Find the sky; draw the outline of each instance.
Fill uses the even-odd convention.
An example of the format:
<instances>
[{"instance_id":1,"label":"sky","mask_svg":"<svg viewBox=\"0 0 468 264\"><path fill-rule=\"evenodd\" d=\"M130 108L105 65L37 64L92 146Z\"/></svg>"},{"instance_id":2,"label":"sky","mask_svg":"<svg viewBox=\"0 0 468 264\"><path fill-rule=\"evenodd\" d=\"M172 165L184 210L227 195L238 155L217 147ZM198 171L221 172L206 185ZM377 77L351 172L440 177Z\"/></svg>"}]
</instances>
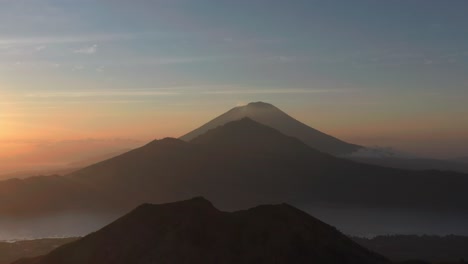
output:
<instances>
[{"instance_id":1,"label":"sky","mask_svg":"<svg viewBox=\"0 0 468 264\"><path fill-rule=\"evenodd\" d=\"M347 141L368 146L389 147L427 157L448 158L468 155L468 1L394 0L324 0L320 1L232 0L0 0L0 171L27 167L25 163L62 163L82 158L83 145L88 146L85 152L97 155L104 151L135 147L155 138L180 136L233 107L255 101L268 101L310 126ZM53 152L51 146L71 152L67 159L61 158L63 152Z\"/></svg>"}]
</instances>

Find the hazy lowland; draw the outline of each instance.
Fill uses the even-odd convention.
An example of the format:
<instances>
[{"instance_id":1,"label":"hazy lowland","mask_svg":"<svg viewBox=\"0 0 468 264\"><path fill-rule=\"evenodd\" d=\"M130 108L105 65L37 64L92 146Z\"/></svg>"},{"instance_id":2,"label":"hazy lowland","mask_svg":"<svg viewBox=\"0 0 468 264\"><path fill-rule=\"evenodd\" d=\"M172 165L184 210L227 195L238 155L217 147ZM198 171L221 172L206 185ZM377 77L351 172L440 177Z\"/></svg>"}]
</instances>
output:
<instances>
[{"instance_id":1,"label":"hazy lowland","mask_svg":"<svg viewBox=\"0 0 468 264\"><path fill-rule=\"evenodd\" d=\"M69 243L76 240L78 238L46 238L48 239L26 240L14 242L0 242L0 264L9 264L12 262L22 258L33 257L46 254L62 245Z\"/></svg>"},{"instance_id":2,"label":"hazy lowland","mask_svg":"<svg viewBox=\"0 0 468 264\"><path fill-rule=\"evenodd\" d=\"M333 227L287 204L263 205L246 210L234 212L221 212L204 198L195 198L186 201L157 205L144 204L102 229L83 238L51 239L18 242L0 243L1 264L20 258L16 263L138 263L183 263L187 261L198 263L269 263L273 261L281 263L306 263L316 261L320 263L394 263L400 261L415 260L407 263L466 263L462 261L467 255L468 237L456 236L420 236L410 235L380 236L373 238L346 237Z\"/></svg>"}]
</instances>

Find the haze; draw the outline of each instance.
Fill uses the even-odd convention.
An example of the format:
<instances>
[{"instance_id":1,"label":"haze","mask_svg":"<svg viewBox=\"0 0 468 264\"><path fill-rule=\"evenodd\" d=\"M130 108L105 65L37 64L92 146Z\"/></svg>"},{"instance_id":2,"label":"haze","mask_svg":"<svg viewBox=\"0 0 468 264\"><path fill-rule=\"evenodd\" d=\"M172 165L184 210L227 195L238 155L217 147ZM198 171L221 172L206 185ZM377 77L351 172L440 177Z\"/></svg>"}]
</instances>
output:
<instances>
[{"instance_id":1,"label":"haze","mask_svg":"<svg viewBox=\"0 0 468 264\"><path fill-rule=\"evenodd\" d=\"M0 0L0 171L5 172L66 164L138 146L152 139L168 136L177 137L233 107L253 101L266 101L274 104L308 125L352 143L368 146L384 146L426 157L449 158L468 156L468 107L468 48L467 15L468 1L338 1L293 1L172 1L141 1Z\"/></svg>"}]
</instances>

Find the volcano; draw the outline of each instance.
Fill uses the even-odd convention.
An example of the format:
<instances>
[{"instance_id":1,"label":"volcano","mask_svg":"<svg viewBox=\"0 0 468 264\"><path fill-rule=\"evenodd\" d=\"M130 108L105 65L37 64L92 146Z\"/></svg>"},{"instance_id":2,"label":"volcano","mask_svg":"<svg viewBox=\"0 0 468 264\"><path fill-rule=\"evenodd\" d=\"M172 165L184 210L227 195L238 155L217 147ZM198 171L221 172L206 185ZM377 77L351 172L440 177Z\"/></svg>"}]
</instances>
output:
<instances>
[{"instance_id":1,"label":"volcano","mask_svg":"<svg viewBox=\"0 0 468 264\"><path fill-rule=\"evenodd\" d=\"M203 134L209 130L225 124L234 121L247 117L255 121L275 129L286 135L294 137L299 139L309 146L319 151L337 156L345 156L357 151L364 147L357 145L348 143L319 131L304 124L290 116L276 107L270 104L262 102L253 102L244 106L236 107L210 121L180 138L185 141L189 141Z\"/></svg>"}]
</instances>

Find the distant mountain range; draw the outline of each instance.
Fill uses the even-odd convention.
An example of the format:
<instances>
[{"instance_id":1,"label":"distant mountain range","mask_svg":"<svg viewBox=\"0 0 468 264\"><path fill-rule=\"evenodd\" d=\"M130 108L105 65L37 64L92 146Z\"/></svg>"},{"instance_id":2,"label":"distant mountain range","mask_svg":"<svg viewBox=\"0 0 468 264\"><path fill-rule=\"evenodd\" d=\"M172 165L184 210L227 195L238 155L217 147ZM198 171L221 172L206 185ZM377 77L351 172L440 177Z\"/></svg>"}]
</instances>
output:
<instances>
[{"instance_id":1,"label":"distant mountain range","mask_svg":"<svg viewBox=\"0 0 468 264\"><path fill-rule=\"evenodd\" d=\"M42 176L61 175L65 175L76 171L82 168L82 167L60 166L56 166L58 167L44 169L46 168L40 168L32 170L24 170L2 174L0 174L0 181L3 180L11 179L16 178L27 178L35 176ZM94 162L87 165L91 165L97 162Z\"/></svg>"},{"instance_id":2,"label":"distant mountain range","mask_svg":"<svg viewBox=\"0 0 468 264\"><path fill-rule=\"evenodd\" d=\"M254 208L230 213L219 211L208 201L202 198L196 198L186 201L157 205L144 204L106 227L79 240L60 247L45 256L17 261L15 264L100 264L104 263L121 264L179 263L230 264L310 263L333 264L367 264L388 263L385 257L369 251L339 232L334 228L287 204L258 206Z\"/></svg>"},{"instance_id":3,"label":"distant mountain range","mask_svg":"<svg viewBox=\"0 0 468 264\"><path fill-rule=\"evenodd\" d=\"M142 147L65 176L35 177L24 179L14 179L0 182L0 216L34 216L66 211L106 212L123 212L145 202L157 203L178 200L197 195L208 197L223 209L237 209L264 203L275 203L284 201L294 204L318 204L328 206L384 208L412 208L464 212L468 212L468 201L465 196L468 185L467 174L435 171L413 171L387 168L357 163L317 151L295 138L284 135L278 131L245 117L210 130L188 142L170 138L154 141Z\"/></svg>"},{"instance_id":4,"label":"distant mountain range","mask_svg":"<svg viewBox=\"0 0 468 264\"><path fill-rule=\"evenodd\" d=\"M455 161L464 162L464 163L468 163L468 157L461 157L453 160Z\"/></svg>"},{"instance_id":5,"label":"distant mountain range","mask_svg":"<svg viewBox=\"0 0 468 264\"><path fill-rule=\"evenodd\" d=\"M114 151L105 154L94 156L89 157L78 161L69 163L65 165L49 167L47 168L38 168L34 170L21 170L4 174L0 173L0 180L4 179L19 178L23 178L35 176L61 175L66 175L93 164L106 160L124 153L129 151L132 149L121 149L123 150Z\"/></svg>"},{"instance_id":6,"label":"distant mountain range","mask_svg":"<svg viewBox=\"0 0 468 264\"><path fill-rule=\"evenodd\" d=\"M354 161L369 164L377 165L386 167L403 169L410 170L429 170L450 171L468 173L468 162L464 162L459 160L441 160L437 159L417 158L387 157L378 158L366 157L347 157Z\"/></svg>"},{"instance_id":7,"label":"distant mountain range","mask_svg":"<svg viewBox=\"0 0 468 264\"><path fill-rule=\"evenodd\" d=\"M181 137L182 140L189 141L205 133L209 130L225 124L234 121L247 117L255 121L275 129L286 135L294 137L299 139L306 144L313 148L322 152L338 156L343 156L348 155L364 147L348 143L314 129L302 123L288 115L276 107L270 104L262 102L255 102L242 106L236 107L189 133Z\"/></svg>"},{"instance_id":8,"label":"distant mountain range","mask_svg":"<svg viewBox=\"0 0 468 264\"><path fill-rule=\"evenodd\" d=\"M433 236L425 235L421 236L413 235L392 235L390 236L379 236L372 238L363 238L353 237L352 239L359 244L367 248L384 255L394 261L415 260L413 259L423 260L432 263L450 263L464 263L459 261L462 259L468 260L468 237L464 236L449 235L447 236Z\"/></svg>"},{"instance_id":9,"label":"distant mountain range","mask_svg":"<svg viewBox=\"0 0 468 264\"><path fill-rule=\"evenodd\" d=\"M41 239L24 241L8 242L0 242L0 264L9 264L19 259L24 258L31 257L35 257L46 254L50 252L58 247L76 240L78 238L52 238L48 239Z\"/></svg>"}]
</instances>

